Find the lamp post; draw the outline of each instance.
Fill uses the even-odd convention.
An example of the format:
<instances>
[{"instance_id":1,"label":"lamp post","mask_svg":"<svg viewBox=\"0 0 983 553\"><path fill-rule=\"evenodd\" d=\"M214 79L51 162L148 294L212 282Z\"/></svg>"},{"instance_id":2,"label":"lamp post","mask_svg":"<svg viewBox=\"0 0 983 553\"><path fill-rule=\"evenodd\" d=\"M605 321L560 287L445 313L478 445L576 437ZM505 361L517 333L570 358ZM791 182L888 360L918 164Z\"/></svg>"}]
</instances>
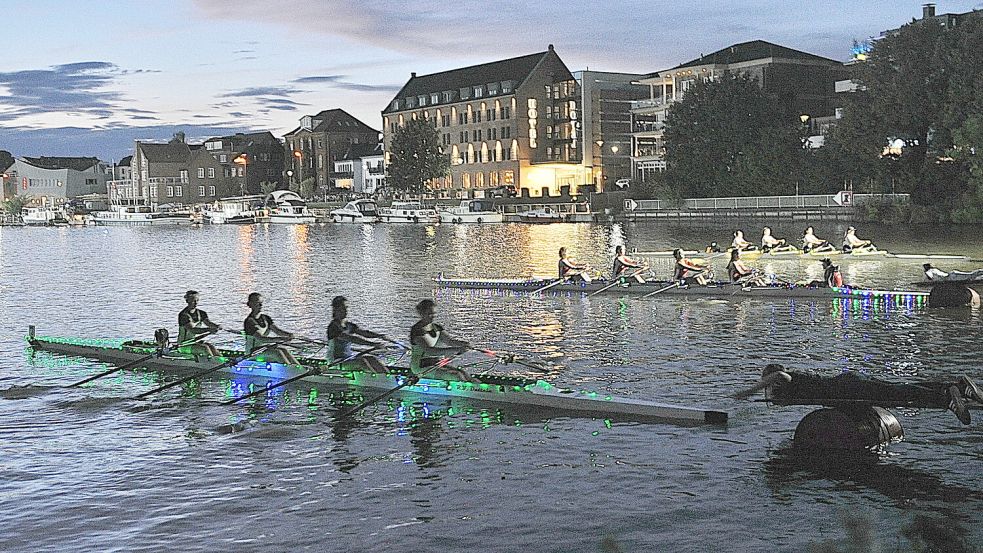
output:
<instances>
[{"instance_id":1,"label":"lamp post","mask_svg":"<svg viewBox=\"0 0 983 553\"><path fill-rule=\"evenodd\" d=\"M246 153L242 153L233 160L235 164L238 164L242 166L242 173L240 183L240 196L244 196L246 192L246 186L247 172L246 170L248 162L248 156Z\"/></svg>"},{"instance_id":2,"label":"lamp post","mask_svg":"<svg viewBox=\"0 0 983 553\"><path fill-rule=\"evenodd\" d=\"M298 180L303 180L303 168L302 159L303 155L300 150L293 150L293 157L295 158L298 168Z\"/></svg>"},{"instance_id":3,"label":"lamp post","mask_svg":"<svg viewBox=\"0 0 983 553\"><path fill-rule=\"evenodd\" d=\"M288 179L288 189L292 187L293 182L292 178L293 174L294 173L292 169L288 169L286 172L286 175Z\"/></svg>"}]
</instances>

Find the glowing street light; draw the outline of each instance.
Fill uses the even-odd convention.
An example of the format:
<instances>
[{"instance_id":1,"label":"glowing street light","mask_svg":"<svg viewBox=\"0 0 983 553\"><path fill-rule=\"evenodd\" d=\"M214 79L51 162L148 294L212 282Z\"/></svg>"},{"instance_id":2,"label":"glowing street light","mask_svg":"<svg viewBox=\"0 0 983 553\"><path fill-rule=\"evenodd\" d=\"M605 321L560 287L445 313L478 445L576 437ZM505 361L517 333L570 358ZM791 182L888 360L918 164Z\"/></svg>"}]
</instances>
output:
<instances>
[{"instance_id":1,"label":"glowing street light","mask_svg":"<svg viewBox=\"0 0 983 553\"><path fill-rule=\"evenodd\" d=\"M248 154L242 153L232 161L236 164L242 165L242 178L240 182L240 195L243 196L245 195L247 174L246 170L248 163Z\"/></svg>"}]
</instances>

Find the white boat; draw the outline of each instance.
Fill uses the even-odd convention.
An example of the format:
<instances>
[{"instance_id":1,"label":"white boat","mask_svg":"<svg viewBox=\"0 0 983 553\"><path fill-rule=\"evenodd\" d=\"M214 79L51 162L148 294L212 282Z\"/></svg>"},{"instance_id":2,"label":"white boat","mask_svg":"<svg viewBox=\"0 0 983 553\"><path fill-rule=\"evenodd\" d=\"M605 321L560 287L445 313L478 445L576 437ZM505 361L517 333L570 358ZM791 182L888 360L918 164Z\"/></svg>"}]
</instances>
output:
<instances>
[{"instance_id":1,"label":"white boat","mask_svg":"<svg viewBox=\"0 0 983 553\"><path fill-rule=\"evenodd\" d=\"M190 212L184 211L159 211L147 205L113 205L109 211L97 211L92 218L94 224L102 226L134 226L157 225L191 225L192 221Z\"/></svg>"},{"instance_id":2,"label":"white boat","mask_svg":"<svg viewBox=\"0 0 983 553\"><path fill-rule=\"evenodd\" d=\"M230 197L219 200L204 210L204 219L211 224L253 224L264 213L258 206L262 203L263 197L259 195L248 196Z\"/></svg>"},{"instance_id":3,"label":"white boat","mask_svg":"<svg viewBox=\"0 0 983 553\"><path fill-rule=\"evenodd\" d=\"M305 201L296 193L286 190L279 190L271 193L266 197L265 204L269 214L263 220L270 223L283 224L311 224L315 223L315 217L308 208Z\"/></svg>"},{"instance_id":4,"label":"white boat","mask_svg":"<svg viewBox=\"0 0 983 553\"><path fill-rule=\"evenodd\" d=\"M494 211L492 203L486 200L462 200L459 206L453 207L445 207L437 208L441 223L501 223L504 219L502 213Z\"/></svg>"},{"instance_id":5,"label":"white boat","mask_svg":"<svg viewBox=\"0 0 983 553\"><path fill-rule=\"evenodd\" d=\"M348 202L344 207L329 212L329 218L331 222L340 223L373 223L379 221L377 206L374 200L368 199L359 199Z\"/></svg>"},{"instance_id":6,"label":"white boat","mask_svg":"<svg viewBox=\"0 0 983 553\"><path fill-rule=\"evenodd\" d=\"M548 207L545 207L541 209L527 211L518 214L521 222L528 223L544 223L563 222L563 215Z\"/></svg>"},{"instance_id":7,"label":"white boat","mask_svg":"<svg viewBox=\"0 0 983 553\"><path fill-rule=\"evenodd\" d=\"M425 207L419 202L394 202L388 207L383 207L378 209L379 222L390 223L426 223L428 224L441 222L435 209Z\"/></svg>"},{"instance_id":8,"label":"white boat","mask_svg":"<svg viewBox=\"0 0 983 553\"><path fill-rule=\"evenodd\" d=\"M24 224L30 226L43 226L68 225L67 216L63 208L49 207L26 207L22 211L21 217Z\"/></svg>"}]
</instances>

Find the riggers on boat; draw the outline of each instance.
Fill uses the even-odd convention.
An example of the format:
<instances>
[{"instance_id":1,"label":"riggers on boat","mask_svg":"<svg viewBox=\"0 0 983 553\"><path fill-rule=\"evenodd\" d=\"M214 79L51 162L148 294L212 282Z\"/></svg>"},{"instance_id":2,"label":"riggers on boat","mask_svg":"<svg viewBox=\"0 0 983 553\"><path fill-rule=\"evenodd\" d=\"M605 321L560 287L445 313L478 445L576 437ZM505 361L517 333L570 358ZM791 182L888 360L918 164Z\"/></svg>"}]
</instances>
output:
<instances>
[{"instance_id":1,"label":"riggers on boat","mask_svg":"<svg viewBox=\"0 0 983 553\"><path fill-rule=\"evenodd\" d=\"M653 280L642 283L626 282L613 286L611 281L595 280L589 283L578 281L567 281L548 288L553 293L579 293L588 294L600 291L618 294L644 295L659 291L659 295L672 296L778 298L788 298L875 299L902 302L922 302L928 296L928 292L916 291L863 289L852 287L816 287L782 284L763 286L745 286L741 284L725 282L712 282L705 286L695 284L674 286L672 281ZM555 279L538 278L522 279L466 279L444 278L441 273L434 280L438 287L462 289L477 289L507 291L515 293L531 293L552 283Z\"/></svg>"},{"instance_id":2,"label":"riggers on boat","mask_svg":"<svg viewBox=\"0 0 983 553\"><path fill-rule=\"evenodd\" d=\"M668 422L683 424L727 424L727 412L662 404L640 399L557 387L545 381L509 376L483 375L473 377L479 382L451 381L422 377L414 384L405 385L412 372L407 368L391 367L386 375L328 366L331 362L318 358L299 358L300 365L265 362L261 353L253 360L242 361L219 369L226 374L268 382L281 381L323 366L323 372L303 379L312 383L337 385L376 390L389 390L404 384L403 391L430 396L464 398L495 403L539 407L562 414L580 414L599 417ZM79 356L116 364L132 363L146 357L138 366L185 375L192 374L244 355L242 351L222 349L220 358L199 358L173 351L159 350L156 343L136 340L122 342L110 340L43 336L36 335L33 326L29 328L28 341L33 349L71 356Z\"/></svg>"}]
</instances>

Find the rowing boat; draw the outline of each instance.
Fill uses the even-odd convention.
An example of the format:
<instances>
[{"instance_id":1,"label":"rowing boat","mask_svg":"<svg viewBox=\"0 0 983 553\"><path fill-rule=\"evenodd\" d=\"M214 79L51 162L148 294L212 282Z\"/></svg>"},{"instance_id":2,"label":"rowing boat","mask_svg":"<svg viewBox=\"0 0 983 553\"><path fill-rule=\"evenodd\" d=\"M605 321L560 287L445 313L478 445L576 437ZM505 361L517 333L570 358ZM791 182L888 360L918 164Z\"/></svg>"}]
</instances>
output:
<instances>
[{"instance_id":1,"label":"rowing boat","mask_svg":"<svg viewBox=\"0 0 983 553\"><path fill-rule=\"evenodd\" d=\"M386 375L328 366L331 362L320 358L299 358L299 366L265 361L259 354L255 360L245 360L218 370L236 377L273 383L303 374L319 367L325 369L320 373L302 379L311 383L347 386L363 389L390 390L404 384L403 391L429 396L463 398L496 403L537 407L562 413L692 424L726 424L728 416L726 412L663 404L641 399L557 387L543 380L499 375L482 375L474 377L480 382L452 381L422 377L416 384L405 384L412 373L409 368L391 367ZM215 367L219 363L243 356L243 351L220 349L221 358L199 358L169 350L154 356L157 351L156 343L136 340L127 341L45 336L36 335L32 326L29 331L28 342L34 350L53 352L60 355L84 357L115 364L132 363L148 356L153 356L140 363L141 367L185 375Z\"/></svg>"},{"instance_id":2,"label":"rowing boat","mask_svg":"<svg viewBox=\"0 0 983 553\"><path fill-rule=\"evenodd\" d=\"M796 248L792 250L762 252L761 250L745 250L741 252L741 258L751 260L762 258L769 259L813 259L827 257L837 257L841 259L852 258L869 258L915 260L934 260L967 261L968 257L964 255L892 253L885 250L856 250L846 253L838 249L823 251L812 250L807 254ZM643 251L633 250L630 255L642 257L668 258L673 256L673 251L662 250L656 251ZM728 255L728 251L710 253L692 250L685 250L684 255L690 258L721 257Z\"/></svg>"},{"instance_id":3,"label":"rowing boat","mask_svg":"<svg viewBox=\"0 0 983 553\"><path fill-rule=\"evenodd\" d=\"M675 296L754 298L796 298L867 299L909 303L922 302L929 293L921 291L889 290L878 290L849 287L814 287L789 284L780 284L761 286L748 286L741 284L725 282L713 282L705 286L695 285L672 286L674 281L649 280L642 283L630 282L604 289L612 283L605 280L595 280L590 283L569 281L553 286L550 291L556 293L577 293L588 294L604 290L611 293L643 295L658 291L660 295ZM555 279L536 278L524 279L466 279L444 278L441 273L433 281L442 288L496 290L518 293L530 293L555 281Z\"/></svg>"}]
</instances>

